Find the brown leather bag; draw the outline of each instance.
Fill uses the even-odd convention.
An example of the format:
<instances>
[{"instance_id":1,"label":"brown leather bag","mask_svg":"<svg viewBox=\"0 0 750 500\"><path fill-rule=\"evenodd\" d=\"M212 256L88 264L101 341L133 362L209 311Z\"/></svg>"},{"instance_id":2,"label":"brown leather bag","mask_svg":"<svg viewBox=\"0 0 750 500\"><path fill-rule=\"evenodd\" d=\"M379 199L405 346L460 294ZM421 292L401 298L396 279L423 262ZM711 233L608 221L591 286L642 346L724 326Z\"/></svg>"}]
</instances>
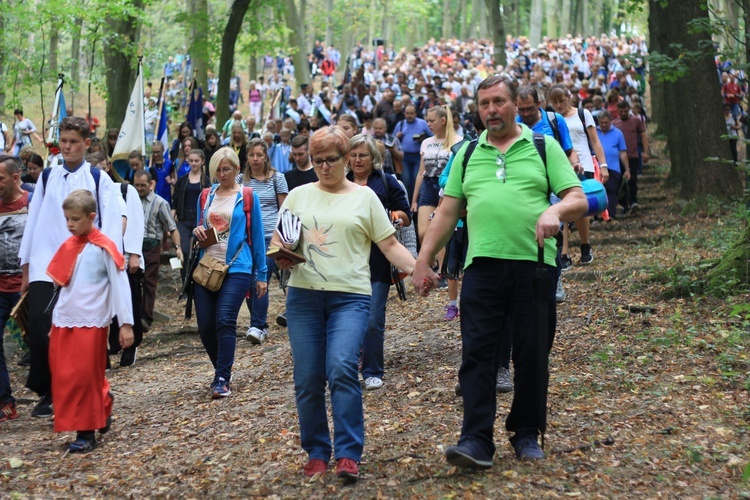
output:
<instances>
[{"instance_id":1,"label":"brown leather bag","mask_svg":"<svg viewBox=\"0 0 750 500\"><path fill-rule=\"evenodd\" d=\"M196 283L213 292L218 291L221 287L229 269L229 265L220 262L207 253L205 253L198 263L193 275L193 279Z\"/></svg>"}]
</instances>

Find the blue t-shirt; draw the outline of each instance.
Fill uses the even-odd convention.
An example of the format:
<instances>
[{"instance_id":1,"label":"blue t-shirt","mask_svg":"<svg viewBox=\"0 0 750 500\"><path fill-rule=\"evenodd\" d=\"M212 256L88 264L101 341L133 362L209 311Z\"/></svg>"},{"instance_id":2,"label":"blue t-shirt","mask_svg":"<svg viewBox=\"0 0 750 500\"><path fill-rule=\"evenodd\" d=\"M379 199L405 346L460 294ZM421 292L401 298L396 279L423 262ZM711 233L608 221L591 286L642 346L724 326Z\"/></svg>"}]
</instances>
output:
<instances>
[{"instance_id":1,"label":"blue t-shirt","mask_svg":"<svg viewBox=\"0 0 750 500\"><path fill-rule=\"evenodd\" d=\"M414 122L410 123L406 120L403 120L397 124L392 135L396 135L400 131L404 135L400 138L402 149L405 153L417 154L420 153L421 146L421 142L414 141L413 136L425 133L425 138L433 135L428 126L425 120L419 118L415 118Z\"/></svg>"},{"instance_id":2,"label":"blue t-shirt","mask_svg":"<svg viewBox=\"0 0 750 500\"><path fill-rule=\"evenodd\" d=\"M604 152L608 169L612 171L621 172L619 151L627 151L627 149L624 137L621 131L614 126L610 126L610 130L605 133L600 130L602 129L597 128L597 132L602 148Z\"/></svg>"},{"instance_id":3,"label":"blue t-shirt","mask_svg":"<svg viewBox=\"0 0 750 500\"><path fill-rule=\"evenodd\" d=\"M560 144L563 150L567 152L573 148L573 146L568 127L563 117L559 114L555 113L560 140ZM548 117L548 112L540 109L541 119L531 128L533 132L540 133L554 138L554 133ZM516 123L522 123L521 117L517 115L516 118Z\"/></svg>"},{"instance_id":4,"label":"blue t-shirt","mask_svg":"<svg viewBox=\"0 0 750 500\"><path fill-rule=\"evenodd\" d=\"M171 160L165 158L165 161L159 166L154 165L153 168L157 175L155 192L171 204L171 185L165 180L172 172L174 168Z\"/></svg>"}]
</instances>

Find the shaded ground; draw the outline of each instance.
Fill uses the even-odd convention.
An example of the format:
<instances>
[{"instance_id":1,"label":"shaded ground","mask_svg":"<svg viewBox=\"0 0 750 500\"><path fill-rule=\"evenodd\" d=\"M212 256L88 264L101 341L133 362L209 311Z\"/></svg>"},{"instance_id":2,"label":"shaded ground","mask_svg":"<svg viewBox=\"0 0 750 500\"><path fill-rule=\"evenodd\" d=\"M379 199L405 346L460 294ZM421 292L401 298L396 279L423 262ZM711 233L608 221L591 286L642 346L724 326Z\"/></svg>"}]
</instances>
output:
<instances>
[{"instance_id":1,"label":"shaded ground","mask_svg":"<svg viewBox=\"0 0 750 500\"><path fill-rule=\"evenodd\" d=\"M257 347L239 338L231 399L211 402L207 397L212 370L191 322L181 322L174 289L162 286L157 307L173 316L147 337L134 368L113 370L108 374L116 396L114 428L91 455L60 457L71 434L54 435L50 421L29 418L32 394L19 388L21 418L0 425L3 452L0 456L0 498L106 496L212 497L450 497L454 495L479 498L559 496L606 497L733 497L750 494L750 483L741 481L744 468L750 464L748 388L750 381L747 321L728 316L732 305L748 302L748 295L721 302L702 297L669 301L658 298L664 285L649 281L654 271L719 255L739 225L734 214L679 216L670 193L661 188L665 169L650 167L642 182L642 213L611 230L595 227L593 234L595 261L590 267L575 267L564 275L569 299L558 308L559 326L552 356L547 460L536 465L514 460L503 427L511 396L498 396L495 468L485 473L465 473L448 466L442 456L443 449L456 442L461 424L461 400L454 395L460 351L458 322L444 323L445 291L401 302L390 296L386 341L386 383L384 389L364 394L367 440L359 484L342 488L331 474L316 482L303 481L300 470L306 458L300 448L291 377L292 362L285 330L272 326L268 342ZM282 296L272 284L271 316L282 308ZM12 360L12 383L18 389L25 374ZM609 437L614 444L584 448Z\"/></svg>"}]
</instances>

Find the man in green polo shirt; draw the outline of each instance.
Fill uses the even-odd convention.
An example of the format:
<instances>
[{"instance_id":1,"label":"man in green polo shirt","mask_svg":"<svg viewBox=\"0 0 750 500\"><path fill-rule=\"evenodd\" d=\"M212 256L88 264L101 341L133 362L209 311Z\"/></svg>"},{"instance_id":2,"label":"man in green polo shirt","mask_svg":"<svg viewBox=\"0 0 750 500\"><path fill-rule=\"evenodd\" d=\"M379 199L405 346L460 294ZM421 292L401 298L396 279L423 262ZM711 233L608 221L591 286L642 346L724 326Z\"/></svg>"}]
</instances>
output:
<instances>
[{"instance_id":1,"label":"man in green polo shirt","mask_svg":"<svg viewBox=\"0 0 750 500\"><path fill-rule=\"evenodd\" d=\"M546 137L546 167L534 145L532 131L524 125L516 123L516 89L500 75L483 80L477 90L479 116L486 128L463 171L464 146L457 154L445 190L445 196L426 235L413 276L413 283L419 293L425 295L436 285L438 277L430 268L436 254L447 242L462 211L466 207L469 242L461 299L462 364L458 374L464 400L464 419L459 445L446 448L448 462L459 467L491 468L494 453L493 428L496 411L495 376L497 369L497 344L501 337L506 315L513 311L512 331L515 392L510 413L506 421L507 430L514 433L510 442L520 459L541 459L545 456L538 444L538 436L546 427L546 401L548 378L548 357L555 331L555 245L553 237L559 230L560 222L576 220L587 211L587 203L580 184L564 152L553 138ZM545 294L548 314L546 332L540 332L534 279L539 247L543 245L547 275ZM563 200L552 206L548 203L550 189Z\"/></svg>"}]
</instances>

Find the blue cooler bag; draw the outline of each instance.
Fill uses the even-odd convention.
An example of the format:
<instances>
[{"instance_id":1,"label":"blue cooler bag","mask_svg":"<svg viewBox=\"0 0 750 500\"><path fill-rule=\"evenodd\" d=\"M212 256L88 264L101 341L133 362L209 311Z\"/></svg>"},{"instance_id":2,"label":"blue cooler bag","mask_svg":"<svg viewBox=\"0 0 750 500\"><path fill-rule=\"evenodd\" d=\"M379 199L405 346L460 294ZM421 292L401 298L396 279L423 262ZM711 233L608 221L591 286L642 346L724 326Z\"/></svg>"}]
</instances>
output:
<instances>
[{"instance_id":1,"label":"blue cooler bag","mask_svg":"<svg viewBox=\"0 0 750 500\"><path fill-rule=\"evenodd\" d=\"M594 216L606 211L608 204L608 199L604 185L600 182L594 179L586 179L582 181L583 191L588 203L588 210L585 216Z\"/></svg>"}]
</instances>

